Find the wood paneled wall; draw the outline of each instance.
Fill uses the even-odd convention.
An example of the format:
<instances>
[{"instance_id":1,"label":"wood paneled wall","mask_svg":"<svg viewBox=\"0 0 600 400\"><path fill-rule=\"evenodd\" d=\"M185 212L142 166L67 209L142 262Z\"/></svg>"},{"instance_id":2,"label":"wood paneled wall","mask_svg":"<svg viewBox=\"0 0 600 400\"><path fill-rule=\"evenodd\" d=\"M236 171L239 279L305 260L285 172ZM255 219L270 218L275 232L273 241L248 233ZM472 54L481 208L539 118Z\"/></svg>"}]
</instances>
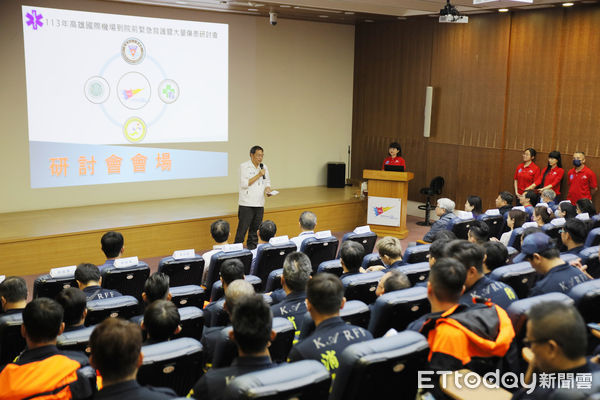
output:
<instances>
[{"instance_id":1,"label":"wood paneled wall","mask_svg":"<svg viewBox=\"0 0 600 400\"><path fill-rule=\"evenodd\" d=\"M493 207L499 190L513 190L513 171L520 162L523 149L534 146L538 151L537 164L543 169L549 152L556 149L562 153L565 170L571 169L571 154L578 149L586 152L586 164L600 174L600 5L581 5L573 8L557 8L471 16L468 24L440 24L433 18L412 18L402 21L359 24L356 29L353 125L352 178L360 179L364 168L378 169L386 154L389 141L400 141L409 170L416 174L409 191L410 200L425 201L418 189L427 185L434 176L441 175L447 180L443 194L455 200L460 209L470 194L481 195L485 207ZM423 138L425 86L434 86L431 138ZM569 187L564 179L563 194ZM600 206L600 194L594 203Z\"/></svg>"}]
</instances>

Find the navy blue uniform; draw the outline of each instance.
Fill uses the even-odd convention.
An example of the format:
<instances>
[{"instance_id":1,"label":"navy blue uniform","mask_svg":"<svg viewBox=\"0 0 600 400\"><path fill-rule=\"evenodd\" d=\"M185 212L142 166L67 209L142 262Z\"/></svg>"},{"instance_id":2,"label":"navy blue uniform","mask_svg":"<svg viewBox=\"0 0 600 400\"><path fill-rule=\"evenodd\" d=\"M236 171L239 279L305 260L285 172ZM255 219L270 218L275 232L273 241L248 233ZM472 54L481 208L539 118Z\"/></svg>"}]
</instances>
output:
<instances>
[{"instance_id":1,"label":"navy blue uniform","mask_svg":"<svg viewBox=\"0 0 600 400\"><path fill-rule=\"evenodd\" d=\"M205 371L211 368L216 348L218 343L221 339L221 332L226 326L216 326L214 327L209 327L204 329L201 341L204 351L204 365L203 367Z\"/></svg>"},{"instance_id":2,"label":"navy blue uniform","mask_svg":"<svg viewBox=\"0 0 600 400\"><path fill-rule=\"evenodd\" d=\"M461 296L459 302L468 304L472 303L472 298L476 296L486 299L490 299L491 302L496 304L506 310L512 302L519 299L513 289L507 284L493 280L486 276L483 276L469 289Z\"/></svg>"},{"instance_id":3,"label":"navy blue uniform","mask_svg":"<svg viewBox=\"0 0 600 400\"><path fill-rule=\"evenodd\" d=\"M587 276L577 268L565 263L553 268L545 275L543 279L539 280L531 290L528 297L554 292L559 292L566 293L574 286L589 280Z\"/></svg>"},{"instance_id":4,"label":"navy blue uniform","mask_svg":"<svg viewBox=\"0 0 600 400\"><path fill-rule=\"evenodd\" d=\"M171 388L156 388L148 386L142 386L134 380L130 380L105 387L95 395L94 399L111 399L120 400L124 399L131 400L161 400L172 399L177 397L176 393Z\"/></svg>"},{"instance_id":5,"label":"navy blue uniform","mask_svg":"<svg viewBox=\"0 0 600 400\"><path fill-rule=\"evenodd\" d=\"M294 325L295 333L295 338L298 338L302 327L304 316L306 314L307 310L305 302L306 296L305 291L300 292L293 292L289 294L279 303L271 306L273 317L278 317L287 318Z\"/></svg>"},{"instance_id":6,"label":"navy blue uniform","mask_svg":"<svg viewBox=\"0 0 600 400\"><path fill-rule=\"evenodd\" d=\"M86 296L86 301L99 300L105 299L122 296L118 291L103 288L99 286L89 286L85 288L84 287L83 291Z\"/></svg>"},{"instance_id":7,"label":"navy blue uniform","mask_svg":"<svg viewBox=\"0 0 600 400\"><path fill-rule=\"evenodd\" d=\"M571 249L561 253L562 254L568 254L579 255L579 254L583 249L584 251L584 246L582 245L578 246L577 246Z\"/></svg>"}]
</instances>

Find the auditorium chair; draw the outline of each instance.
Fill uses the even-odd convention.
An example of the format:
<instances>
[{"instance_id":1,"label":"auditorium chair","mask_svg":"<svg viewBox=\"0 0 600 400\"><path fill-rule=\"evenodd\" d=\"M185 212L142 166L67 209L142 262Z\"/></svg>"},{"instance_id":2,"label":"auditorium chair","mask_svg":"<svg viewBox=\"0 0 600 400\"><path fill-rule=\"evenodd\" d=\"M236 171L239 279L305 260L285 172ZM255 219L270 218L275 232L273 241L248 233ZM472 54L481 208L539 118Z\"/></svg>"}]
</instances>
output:
<instances>
[{"instance_id":1,"label":"auditorium chair","mask_svg":"<svg viewBox=\"0 0 600 400\"><path fill-rule=\"evenodd\" d=\"M351 300L346 302L339 315L347 324L355 325L367 329L369 324L371 310L369 306L363 302L358 300ZM309 312L307 310L302 320L303 321L299 338L301 340L305 338L315 330L315 325Z\"/></svg>"},{"instance_id":2,"label":"auditorium chair","mask_svg":"<svg viewBox=\"0 0 600 400\"><path fill-rule=\"evenodd\" d=\"M504 219L502 215L494 215L482 214L479 219L487 224L490 232L489 237L494 237L499 239L502 234L504 230L505 224Z\"/></svg>"},{"instance_id":3,"label":"auditorium chair","mask_svg":"<svg viewBox=\"0 0 600 400\"><path fill-rule=\"evenodd\" d=\"M468 238L468 232L471 226L476 220L477 219L471 218L470 219L462 220L460 219L455 222L451 229L458 239L462 239L467 240Z\"/></svg>"},{"instance_id":4,"label":"auditorium chair","mask_svg":"<svg viewBox=\"0 0 600 400\"><path fill-rule=\"evenodd\" d=\"M511 246L507 246L508 255L511 260L519 253L515 248Z\"/></svg>"},{"instance_id":5,"label":"auditorium chair","mask_svg":"<svg viewBox=\"0 0 600 400\"><path fill-rule=\"evenodd\" d=\"M347 300L359 300L368 304L374 303L377 297L375 292L379 281L385 273L384 271L375 271L371 272L361 273L347 276L340 278L344 287L344 295Z\"/></svg>"},{"instance_id":6,"label":"auditorium chair","mask_svg":"<svg viewBox=\"0 0 600 400\"><path fill-rule=\"evenodd\" d=\"M342 267L340 259L334 259L336 260L325 261L323 262L318 266L317 273L328 272L326 273L331 273L339 277L343 274L343 267Z\"/></svg>"},{"instance_id":7,"label":"auditorium chair","mask_svg":"<svg viewBox=\"0 0 600 400\"><path fill-rule=\"evenodd\" d=\"M366 254L363 259L361 267L365 270L371 266L377 265L381 265L383 266L384 264L379 255L375 253L370 253L372 254Z\"/></svg>"},{"instance_id":8,"label":"auditorium chair","mask_svg":"<svg viewBox=\"0 0 600 400\"><path fill-rule=\"evenodd\" d=\"M429 346L426 338L419 333L411 331L405 331L389 337L384 337L353 344L347 347L338 358L339 365L333 385L329 400L388 399L402 398L407 399L415 399L418 388L418 372L427 368L427 359L429 351Z\"/></svg>"},{"instance_id":9,"label":"auditorium chair","mask_svg":"<svg viewBox=\"0 0 600 400\"><path fill-rule=\"evenodd\" d=\"M430 304L427 297L427 289L424 287L416 287L385 293L377 298L371 313L368 329L375 337L381 337L392 328L399 332L405 330L408 324L430 311Z\"/></svg>"},{"instance_id":10,"label":"auditorium chair","mask_svg":"<svg viewBox=\"0 0 600 400\"><path fill-rule=\"evenodd\" d=\"M279 289L282 289L281 278L283 274L283 268L279 268L270 272L265 286L265 292L269 293Z\"/></svg>"},{"instance_id":11,"label":"auditorium chair","mask_svg":"<svg viewBox=\"0 0 600 400\"><path fill-rule=\"evenodd\" d=\"M21 312L15 312L17 313L4 314L0 314L0 366L13 361L16 356L26 347L26 343L21 334L21 326L23 322Z\"/></svg>"},{"instance_id":12,"label":"auditorium chair","mask_svg":"<svg viewBox=\"0 0 600 400\"><path fill-rule=\"evenodd\" d=\"M562 245L562 240L560 231L561 231L563 227L559 225L551 224L553 223L549 223L542 226L542 231L552 238L555 239L559 249Z\"/></svg>"},{"instance_id":13,"label":"auditorium chair","mask_svg":"<svg viewBox=\"0 0 600 400\"><path fill-rule=\"evenodd\" d=\"M600 322L600 313L597 312L600 310L600 279L596 279L587 281L574 286L566 294L575 301L575 305L586 322L586 323L595 322Z\"/></svg>"},{"instance_id":14,"label":"auditorium chair","mask_svg":"<svg viewBox=\"0 0 600 400\"><path fill-rule=\"evenodd\" d=\"M531 308L533 306L545 302L554 301L558 301L567 305L574 305L574 300L565 294L558 292L553 292L518 300L511 303L506 311L512 322L516 335L516 339L520 344L526 332L527 313Z\"/></svg>"},{"instance_id":15,"label":"auditorium chair","mask_svg":"<svg viewBox=\"0 0 600 400\"><path fill-rule=\"evenodd\" d=\"M580 258L578 255L567 253L562 253L561 252L560 257L565 263L569 263Z\"/></svg>"},{"instance_id":16,"label":"auditorium chair","mask_svg":"<svg viewBox=\"0 0 600 400\"><path fill-rule=\"evenodd\" d=\"M212 286L220 277L220 268L224 261L231 259L239 259L244 265L244 273L249 275L252 259L252 252L246 248L241 250L229 251L221 251L212 255L206 279L207 279L207 283L206 288L208 293L211 293Z\"/></svg>"},{"instance_id":17,"label":"auditorium chair","mask_svg":"<svg viewBox=\"0 0 600 400\"><path fill-rule=\"evenodd\" d=\"M404 265L398 267L394 267L393 269L404 273L408 278L412 287L418 283L426 282L428 279L430 268L429 262L420 262L420 263Z\"/></svg>"},{"instance_id":18,"label":"auditorium chair","mask_svg":"<svg viewBox=\"0 0 600 400\"><path fill-rule=\"evenodd\" d=\"M203 308L206 294L204 289L200 286L196 285L185 285L168 288L171 295L171 300L178 308L192 306L200 308Z\"/></svg>"},{"instance_id":19,"label":"auditorium chair","mask_svg":"<svg viewBox=\"0 0 600 400\"><path fill-rule=\"evenodd\" d=\"M592 227L595 228L599 228L600 226L600 214L596 214L591 218L592 222Z\"/></svg>"},{"instance_id":20,"label":"auditorium chair","mask_svg":"<svg viewBox=\"0 0 600 400\"><path fill-rule=\"evenodd\" d=\"M220 278L212 286L210 300L211 303L220 299L224 296L224 292ZM263 286L262 280L258 277L253 275L245 275L244 280L250 283L254 288L256 293L262 292Z\"/></svg>"},{"instance_id":21,"label":"auditorium chair","mask_svg":"<svg viewBox=\"0 0 600 400\"><path fill-rule=\"evenodd\" d=\"M527 297L530 290L536 282L537 278L536 272L528 261L499 267L495 269L490 273L489 277L494 280L504 282L513 288L519 299L523 299Z\"/></svg>"},{"instance_id":22,"label":"auditorium chair","mask_svg":"<svg viewBox=\"0 0 600 400\"><path fill-rule=\"evenodd\" d=\"M177 260L170 256L160 259L158 266L158 272L162 272L169 276L170 280L169 286L174 287L188 285L202 285L202 277L205 266L204 258L200 255L196 254L194 258L179 259Z\"/></svg>"},{"instance_id":23,"label":"auditorium chair","mask_svg":"<svg viewBox=\"0 0 600 400\"><path fill-rule=\"evenodd\" d=\"M101 322L108 317L116 318L129 319L134 316L139 314L140 310L138 300L132 296L121 296L112 298L93 300L87 302L87 315L85 321L85 326L95 325Z\"/></svg>"},{"instance_id":24,"label":"auditorium chair","mask_svg":"<svg viewBox=\"0 0 600 400\"><path fill-rule=\"evenodd\" d=\"M291 253L297 250L295 243L289 240L287 243L275 245L269 243L261 246L257 250L254 270L249 272L252 274L258 276L265 284L271 271L282 268L286 256Z\"/></svg>"},{"instance_id":25,"label":"auditorium chair","mask_svg":"<svg viewBox=\"0 0 600 400\"><path fill-rule=\"evenodd\" d=\"M89 356L90 354L90 349L88 343L92 332L96 326L95 325L72 331L65 332L57 337L57 347L61 350L77 351L82 352Z\"/></svg>"},{"instance_id":26,"label":"auditorium chair","mask_svg":"<svg viewBox=\"0 0 600 400\"><path fill-rule=\"evenodd\" d=\"M593 228L588 234L585 241L584 246L586 248L600 245L600 228Z\"/></svg>"},{"instance_id":27,"label":"auditorium chair","mask_svg":"<svg viewBox=\"0 0 600 400\"><path fill-rule=\"evenodd\" d=\"M144 262L139 260L138 264L130 267L118 267L112 266L105 269L102 273L102 287L108 289L116 290L123 295L127 295L135 297L138 301L142 301L141 295L146 281L150 274L150 267Z\"/></svg>"},{"instance_id":28,"label":"auditorium chair","mask_svg":"<svg viewBox=\"0 0 600 400\"><path fill-rule=\"evenodd\" d=\"M272 330L276 332L276 336L269 346L269 351L272 362L279 363L285 362L291 349L295 333L294 324L286 318L278 317L274 317L272 321ZM236 344L230 340L229 335L233 328L229 326L221 330L221 337L216 346L212 362L212 368L218 368L230 366L233 361L238 355L238 350Z\"/></svg>"},{"instance_id":29,"label":"auditorium chair","mask_svg":"<svg viewBox=\"0 0 600 400\"><path fill-rule=\"evenodd\" d=\"M331 236L323 238L311 237L304 240L301 246L300 251L307 255L311 262L314 274L318 267L322 262L332 260L336 258L338 246L338 239L334 236Z\"/></svg>"},{"instance_id":30,"label":"auditorium chair","mask_svg":"<svg viewBox=\"0 0 600 400\"><path fill-rule=\"evenodd\" d=\"M142 385L150 385L160 387L168 387L172 389L180 396L185 396L193 386L202 374L202 370L203 348L200 342L192 338L184 337L156 344L142 346L143 362L138 371L137 376L137 381Z\"/></svg>"},{"instance_id":31,"label":"auditorium chair","mask_svg":"<svg viewBox=\"0 0 600 400\"><path fill-rule=\"evenodd\" d=\"M579 253L579 257L581 258L581 265L587 265L587 271L592 277L596 278L600 278L600 264L598 256L599 252L600 246L595 246L586 248Z\"/></svg>"},{"instance_id":32,"label":"auditorium chair","mask_svg":"<svg viewBox=\"0 0 600 400\"><path fill-rule=\"evenodd\" d=\"M349 232L343 235L341 244L342 242L342 245L345 241L350 240L361 244L365 250L365 254L369 254L373 252L374 247L377 240L377 234L373 232L369 231L362 233ZM342 256L338 250L337 258L340 258ZM340 248L341 251L341 245Z\"/></svg>"},{"instance_id":33,"label":"auditorium chair","mask_svg":"<svg viewBox=\"0 0 600 400\"><path fill-rule=\"evenodd\" d=\"M244 374L233 379L227 386L223 396L224 400L297 400L328 400L331 381L331 376L321 362L313 360L304 360L285 364L273 368Z\"/></svg>"},{"instance_id":34,"label":"auditorium chair","mask_svg":"<svg viewBox=\"0 0 600 400\"><path fill-rule=\"evenodd\" d=\"M429 250L431 244L420 244L422 245L411 246L406 249L402 258L403 262L407 264L414 264L422 262L426 262L428 260Z\"/></svg>"},{"instance_id":35,"label":"auditorium chair","mask_svg":"<svg viewBox=\"0 0 600 400\"><path fill-rule=\"evenodd\" d=\"M430 220L430 214L431 210L436 208L431 201L432 197L440 195L442 191L444 184L444 178L440 176L435 176L431 181L429 187L425 187L420 189L420 193L426 196L426 201L424 205L419 205L418 208L425 211L425 220L417 222L418 225L425 226L429 226L433 224Z\"/></svg>"},{"instance_id":36,"label":"auditorium chair","mask_svg":"<svg viewBox=\"0 0 600 400\"><path fill-rule=\"evenodd\" d=\"M204 325L204 314L201 308L192 306L180 308L178 310L180 316L180 320L181 332L175 337L188 337L193 338L199 340L201 339Z\"/></svg>"},{"instance_id":37,"label":"auditorium chair","mask_svg":"<svg viewBox=\"0 0 600 400\"><path fill-rule=\"evenodd\" d=\"M33 291L33 298L44 297L55 299L58 294L64 289L72 287L75 288L79 288L74 276L62 277L53 277L49 274L44 274L37 277L34 282Z\"/></svg>"},{"instance_id":38,"label":"auditorium chair","mask_svg":"<svg viewBox=\"0 0 600 400\"><path fill-rule=\"evenodd\" d=\"M509 239L508 246L515 248L516 250L520 252L521 248L521 239L523 231L523 228L514 228Z\"/></svg>"}]
</instances>

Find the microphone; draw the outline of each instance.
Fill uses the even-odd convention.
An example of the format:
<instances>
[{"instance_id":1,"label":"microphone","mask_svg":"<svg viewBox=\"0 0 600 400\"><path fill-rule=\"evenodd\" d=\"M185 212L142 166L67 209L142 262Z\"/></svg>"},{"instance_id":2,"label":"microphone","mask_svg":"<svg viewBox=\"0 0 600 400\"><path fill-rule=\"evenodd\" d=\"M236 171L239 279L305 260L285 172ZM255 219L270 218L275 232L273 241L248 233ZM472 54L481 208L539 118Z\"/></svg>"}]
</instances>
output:
<instances>
[{"instance_id":1,"label":"microphone","mask_svg":"<svg viewBox=\"0 0 600 400\"><path fill-rule=\"evenodd\" d=\"M260 163L260 166L261 170L265 168L264 167L263 163ZM266 179L266 177L264 174L262 178L265 179Z\"/></svg>"}]
</instances>

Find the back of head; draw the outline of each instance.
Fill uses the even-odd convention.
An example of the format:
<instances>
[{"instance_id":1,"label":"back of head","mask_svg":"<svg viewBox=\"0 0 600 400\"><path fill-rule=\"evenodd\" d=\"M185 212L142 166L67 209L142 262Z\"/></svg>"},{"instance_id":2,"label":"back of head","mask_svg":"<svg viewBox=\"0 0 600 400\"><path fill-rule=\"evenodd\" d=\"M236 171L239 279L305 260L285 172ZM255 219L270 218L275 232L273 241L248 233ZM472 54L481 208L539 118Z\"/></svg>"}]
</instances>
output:
<instances>
[{"instance_id":1,"label":"back of head","mask_svg":"<svg viewBox=\"0 0 600 400\"><path fill-rule=\"evenodd\" d=\"M224 220L220 219L215 221L211 224L210 229L211 235L214 241L218 243L223 243L227 241L229 237L230 231L230 226L228 222Z\"/></svg>"},{"instance_id":2,"label":"back of head","mask_svg":"<svg viewBox=\"0 0 600 400\"><path fill-rule=\"evenodd\" d=\"M306 285L310 278L312 272L312 268L310 260L304 253L298 252L292 252L286 256L283 266L283 276L286 284L292 292L301 292L306 290Z\"/></svg>"},{"instance_id":3,"label":"back of head","mask_svg":"<svg viewBox=\"0 0 600 400\"><path fill-rule=\"evenodd\" d=\"M556 193L554 190L550 189L544 189L541 194L542 197L547 199L550 201L554 201L554 200L556 197Z\"/></svg>"},{"instance_id":4,"label":"back of head","mask_svg":"<svg viewBox=\"0 0 600 400\"><path fill-rule=\"evenodd\" d=\"M528 199L531 205L537 204L538 202L538 196L534 190L526 190L523 194L524 198Z\"/></svg>"},{"instance_id":5,"label":"back of head","mask_svg":"<svg viewBox=\"0 0 600 400\"><path fill-rule=\"evenodd\" d=\"M137 369L137 365L142 345L142 333L139 325L134 323L117 318L108 318L95 327L90 337L91 357L92 365L99 370L101 375L105 381L117 381L122 380L135 373Z\"/></svg>"},{"instance_id":6,"label":"back of head","mask_svg":"<svg viewBox=\"0 0 600 400\"><path fill-rule=\"evenodd\" d=\"M61 305L54 300L47 298L37 298L28 303L23 312L23 324L25 328L28 339L35 343L44 343L54 341L58 335L63 321L63 309Z\"/></svg>"},{"instance_id":7,"label":"back of head","mask_svg":"<svg viewBox=\"0 0 600 400\"><path fill-rule=\"evenodd\" d=\"M455 202L447 198L441 198L437 200L437 206L442 209L446 210L447 214L449 212L453 212L455 207Z\"/></svg>"},{"instance_id":8,"label":"back of head","mask_svg":"<svg viewBox=\"0 0 600 400\"><path fill-rule=\"evenodd\" d=\"M543 232L541 228L537 227L530 227L523 229L521 239L522 241L528 236L535 233L539 233Z\"/></svg>"},{"instance_id":9,"label":"back of head","mask_svg":"<svg viewBox=\"0 0 600 400\"><path fill-rule=\"evenodd\" d=\"M574 243L579 244L583 244L585 241L588 233L587 226L585 222L576 218L572 218L565 221L563 228L570 236Z\"/></svg>"},{"instance_id":10,"label":"back of head","mask_svg":"<svg viewBox=\"0 0 600 400\"><path fill-rule=\"evenodd\" d=\"M479 196L473 195L472 195L467 198L467 201L473 208L472 212L475 214L481 214L482 212L482 200Z\"/></svg>"},{"instance_id":11,"label":"back of head","mask_svg":"<svg viewBox=\"0 0 600 400\"><path fill-rule=\"evenodd\" d=\"M172 337L180 324L180 316L176 306L171 301L163 300L156 300L145 309L143 324L150 338L159 341L165 341Z\"/></svg>"},{"instance_id":12,"label":"back of head","mask_svg":"<svg viewBox=\"0 0 600 400\"><path fill-rule=\"evenodd\" d=\"M522 227L522 225L526 222L530 215L526 212L521 210L510 210L508 214L508 215L514 222L513 227L514 229Z\"/></svg>"},{"instance_id":13,"label":"back of head","mask_svg":"<svg viewBox=\"0 0 600 400\"><path fill-rule=\"evenodd\" d=\"M512 206L514 201L514 197L511 193L507 191L504 191L499 193L500 198L506 202L508 204L506 205Z\"/></svg>"},{"instance_id":14,"label":"back of head","mask_svg":"<svg viewBox=\"0 0 600 400\"><path fill-rule=\"evenodd\" d=\"M542 206L536 206L534 209L534 213L540 217L541 217L543 223L546 224L550 222L554 217L554 216L550 207Z\"/></svg>"},{"instance_id":15,"label":"back of head","mask_svg":"<svg viewBox=\"0 0 600 400\"><path fill-rule=\"evenodd\" d=\"M122 234L118 232L113 231L109 231L102 236L101 241L102 250L107 258L113 258L118 257L122 249L124 244L124 240Z\"/></svg>"},{"instance_id":16,"label":"back of head","mask_svg":"<svg viewBox=\"0 0 600 400\"><path fill-rule=\"evenodd\" d=\"M27 288L26 283L24 279L18 276L10 276L5 279L0 285L0 296L4 298L7 302L14 303L27 300Z\"/></svg>"},{"instance_id":17,"label":"back of head","mask_svg":"<svg viewBox=\"0 0 600 400\"><path fill-rule=\"evenodd\" d=\"M509 256L507 248L503 244L499 242L493 241L489 241L482 244L485 254L485 264L490 271L492 271L497 268L506 265Z\"/></svg>"},{"instance_id":18,"label":"back of head","mask_svg":"<svg viewBox=\"0 0 600 400\"><path fill-rule=\"evenodd\" d=\"M462 293L466 278L466 271L462 263L455 259L451 258L442 258L437 260L430 272L429 283L436 298L440 301L458 303L460 297Z\"/></svg>"},{"instance_id":19,"label":"back of head","mask_svg":"<svg viewBox=\"0 0 600 400\"><path fill-rule=\"evenodd\" d=\"M570 202L566 201L559 203L559 208L562 212L566 213L565 214L564 218L566 219L575 218L577 214L577 210L575 206L573 206Z\"/></svg>"},{"instance_id":20,"label":"back of head","mask_svg":"<svg viewBox=\"0 0 600 400\"><path fill-rule=\"evenodd\" d=\"M86 296L84 292L77 288L64 288L57 296L56 301L63 307L64 313L63 320L66 327L75 325L81 321L86 307Z\"/></svg>"},{"instance_id":21,"label":"back of head","mask_svg":"<svg viewBox=\"0 0 600 400\"><path fill-rule=\"evenodd\" d=\"M273 221L269 220L265 220L267 221L263 221L259 226L259 229L258 234L261 240L267 242L272 238L274 237L277 231L277 229L276 225Z\"/></svg>"},{"instance_id":22,"label":"back of head","mask_svg":"<svg viewBox=\"0 0 600 400\"><path fill-rule=\"evenodd\" d=\"M555 259L559 259L560 255L559 249L556 246L556 240L542 232L538 228L538 232L533 232L526 235L524 232L521 248L521 253L525 255L527 258L531 258L536 253L540 255L543 258L550 260Z\"/></svg>"},{"instance_id":23,"label":"back of head","mask_svg":"<svg viewBox=\"0 0 600 400\"><path fill-rule=\"evenodd\" d=\"M581 213L588 213L590 217L596 215L596 210L591 200L586 198L582 198L582 199L577 200L576 204Z\"/></svg>"},{"instance_id":24,"label":"back of head","mask_svg":"<svg viewBox=\"0 0 600 400\"><path fill-rule=\"evenodd\" d=\"M238 303L233 310L231 319L236 342L240 349L247 354L255 354L265 351L269 342L272 328L272 314L270 308L265 302L262 296L258 294L254 294L242 298Z\"/></svg>"},{"instance_id":25,"label":"back of head","mask_svg":"<svg viewBox=\"0 0 600 400\"><path fill-rule=\"evenodd\" d=\"M387 236L378 241L376 247L377 251L381 257L386 256L394 260L402 257L402 246L400 241L397 237Z\"/></svg>"},{"instance_id":26,"label":"back of head","mask_svg":"<svg viewBox=\"0 0 600 400\"><path fill-rule=\"evenodd\" d=\"M434 234L433 243L437 241L442 240L449 241L457 239L457 237L455 233L451 231L446 229L442 229Z\"/></svg>"},{"instance_id":27,"label":"back of head","mask_svg":"<svg viewBox=\"0 0 600 400\"><path fill-rule=\"evenodd\" d=\"M464 240L456 240L449 243L444 249L444 257L454 258L460 262L464 266L465 271L474 266L480 274L483 271L482 266L485 253L481 246Z\"/></svg>"},{"instance_id":28,"label":"back of head","mask_svg":"<svg viewBox=\"0 0 600 400\"><path fill-rule=\"evenodd\" d=\"M392 270L386 274L390 274L385 280L383 286L385 294L387 293L408 288L411 286L410 282L407 276L403 272L396 270Z\"/></svg>"},{"instance_id":29,"label":"back of head","mask_svg":"<svg viewBox=\"0 0 600 400\"><path fill-rule=\"evenodd\" d=\"M335 275L328 273L319 273L307 282L307 299L315 310L322 315L333 315L339 313L340 307L341 307L344 295L344 289L341 280Z\"/></svg>"},{"instance_id":30,"label":"back of head","mask_svg":"<svg viewBox=\"0 0 600 400\"><path fill-rule=\"evenodd\" d=\"M574 307L557 301L550 301L537 304L532 306L528 313L528 319L530 322L531 331L530 333L533 339L542 340L540 339L554 340L562 350L566 358L572 360L576 360L585 357L587 348L587 331L585 323L582 317Z\"/></svg>"},{"instance_id":31,"label":"back of head","mask_svg":"<svg viewBox=\"0 0 600 400\"><path fill-rule=\"evenodd\" d=\"M157 300L166 300L168 296L169 292L169 288L170 280L169 276L163 273L155 272L146 280L143 291L146 295L146 302L151 303Z\"/></svg>"},{"instance_id":32,"label":"back of head","mask_svg":"<svg viewBox=\"0 0 600 400\"><path fill-rule=\"evenodd\" d=\"M316 215L312 212L308 211L305 211L301 213L299 220L300 225L302 229L306 231L313 231L317 223L317 219Z\"/></svg>"},{"instance_id":33,"label":"back of head","mask_svg":"<svg viewBox=\"0 0 600 400\"><path fill-rule=\"evenodd\" d=\"M250 296L255 294L254 287L248 282L242 279L238 279L231 282L227 287L225 291L225 303L227 307L227 310L232 311L240 300L246 296Z\"/></svg>"},{"instance_id":34,"label":"back of head","mask_svg":"<svg viewBox=\"0 0 600 400\"><path fill-rule=\"evenodd\" d=\"M100 271L96 265L88 263L82 263L77 266L74 276L76 280L84 284L88 284L90 282L98 282L101 276Z\"/></svg>"},{"instance_id":35,"label":"back of head","mask_svg":"<svg viewBox=\"0 0 600 400\"><path fill-rule=\"evenodd\" d=\"M365 255L364 245L350 240L346 240L342 245L340 252L341 259L349 272L358 272L362 264L362 261Z\"/></svg>"},{"instance_id":36,"label":"back of head","mask_svg":"<svg viewBox=\"0 0 600 400\"><path fill-rule=\"evenodd\" d=\"M469 229L468 233L477 243L481 243L485 242L489 240L490 231L489 227L486 223L482 221L477 220L473 221Z\"/></svg>"},{"instance_id":37,"label":"back of head","mask_svg":"<svg viewBox=\"0 0 600 400\"><path fill-rule=\"evenodd\" d=\"M444 257L445 252L444 251L445 247L451 242L455 240L441 239L433 242L430 247L429 252L429 256L434 258L437 259Z\"/></svg>"},{"instance_id":38,"label":"back of head","mask_svg":"<svg viewBox=\"0 0 600 400\"><path fill-rule=\"evenodd\" d=\"M220 275L226 285L228 285L232 282L239 279L244 280L244 265L241 260L237 259L229 259L224 261L220 269Z\"/></svg>"}]
</instances>

